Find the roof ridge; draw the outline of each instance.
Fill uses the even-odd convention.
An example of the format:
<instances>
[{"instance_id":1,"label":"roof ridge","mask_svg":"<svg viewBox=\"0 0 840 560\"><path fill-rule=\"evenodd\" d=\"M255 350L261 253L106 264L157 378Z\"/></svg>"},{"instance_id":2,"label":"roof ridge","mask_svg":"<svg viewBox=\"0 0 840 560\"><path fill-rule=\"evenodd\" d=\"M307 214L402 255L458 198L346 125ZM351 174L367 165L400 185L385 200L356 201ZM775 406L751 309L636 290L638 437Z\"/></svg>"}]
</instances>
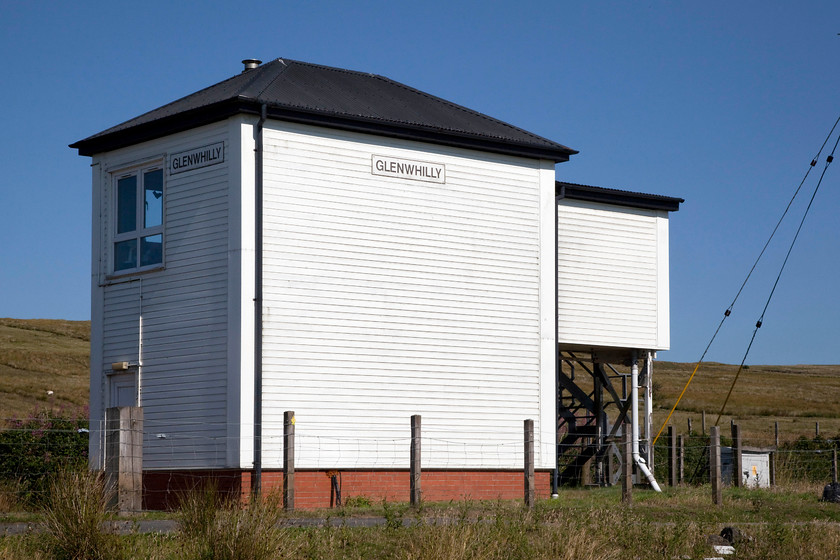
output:
<instances>
[{"instance_id":1,"label":"roof ridge","mask_svg":"<svg viewBox=\"0 0 840 560\"><path fill-rule=\"evenodd\" d=\"M173 133L240 113L258 113L260 103L279 110L275 116L283 120L300 120L321 126L364 130L372 133L468 147L494 152L564 161L577 151L549 139L465 106L444 99L383 75L285 58L276 58L255 68L251 68L72 144L86 155Z\"/></svg>"},{"instance_id":2,"label":"roof ridge","mask_svg":"<svg viewBox=\"0 0 840 560\"><path fill-rule=\"evenodd\" d=\"M546 141L558 146L568 149L574 154L578 152L544 137L483 113L413 87L383 75L302 61L278 58L277 60L286 61L297 64L348 74L353 74L375 78L419 95L428 99L437 101L466 114L478 116L489 122L502 125L510 129L524 134L536 140ZM407 124L415 124L406 120L400 121L381 118L370 118L381 122L401 122ZM463 134L468 137L474 134ZM444 129L454 131L456 129ZM315 110L314 106L309 108ZM502 138L500 135L495 137Z\"/></svg>"},{"instance_id":3,"label":"roof ridge","mask_svg":"<svg viewBox=\"0 0 840 560\"><path fill-rule=\"evenodd\" d=\"M538 140L551 142L556 145L560 144L539 135L483 113L429 93L407 85L387 77L376 74L371 74L373 77L393 83L402 88L419 94L429 99L435 100L465 113L478 116L489 122L503 125L508 128L524 134Z\"/></svg>"},{"instance_id":4,"label":"roof ridge","mask_svg":"<svg viewBox=\"0 0 840 560\"><path fill-rule=\"evenodd\" d=\"M262 89L258 93L256 98L262 97L262 95L289 67L283 58L277 58L258 67L253 70L260 70L269 67L274 64L279 63L282 65L282 69L276 73L274 77L266 83ZM250 85L256 80L258 76L255 76Z\"/></svg>"},{"instance_id":5,"label":"roof ridge","mask_svg":"<svg viewBox=\"0 0 840 560\"><path fill-rule=\"evenodd\" d=\"M164 111L169 107L182 102L191 97L197 97L202 93L221 86L244 76L245 72L241 72L221 81L191 93L183 96L163 105L152 109L98 133L92 136L98 136L109 133L110 130L128 125L134 121L140 120L144 117L152 113ZM259 77L256 73L252 75L250 80L246 83L242 89L246 88ZM261 66L252 70L257 71L265 66ZM165 116L160 118L166 118Z\"/></svg>"}]
</instances>

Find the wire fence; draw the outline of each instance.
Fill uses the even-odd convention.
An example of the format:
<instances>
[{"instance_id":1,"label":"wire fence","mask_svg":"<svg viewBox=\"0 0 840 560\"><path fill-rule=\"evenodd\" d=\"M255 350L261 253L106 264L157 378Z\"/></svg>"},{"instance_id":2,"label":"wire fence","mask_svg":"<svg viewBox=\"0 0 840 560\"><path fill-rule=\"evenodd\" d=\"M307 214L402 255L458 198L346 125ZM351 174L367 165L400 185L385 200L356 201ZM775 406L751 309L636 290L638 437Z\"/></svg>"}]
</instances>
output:
<instances>
[{"instance_id":1,"label":"wire fence","mask_svg":"<svg viewBox=\"0 0 840 560\"><path fill-rule=\"evenodd\" d=\"M44 503L51 479L61 470L88 468L89 438L99 438L104 431L101 426L91 429L85 416L46 411L28 419L0 420L0 511L36 507ZM404 436L338 437L298 433L295 443L298 464L320 472L314 475L352 477L364 472L408 471L411 439L406 428ZM462 434L454 427L449 435L421 437L425 469L447 471L500 471L523 465L524 450L522 438L508 436L490 440ZM836 455L840 448L840 437L817 436L784 442L779 447L756 445L754 441L744 441L742 446L757 455L765 455L772 461L775 484L784 484L801 482L826 484L836 478ZM190 469L201 468L201 461L211 457L204 467L215 470L220 489L228 491L246 483L242 469L225 469L227 442L231 438L202 436L186 427L179 435L169 434L164 442L173 453L177 449L180 457L194 457L195 461L163 473L163 487L185 489L198 483L203 477L189 473ZM690 432L682 437L682 446L670 452L678 455L679 482L690 486L709 483L709 436ZM654 474L663 486L670 480L669 440L661 438L654 449ZM263 443L267 449L265 469L277 471L282 469L282 437L265 438ZM464 485L520 485L520 478L500 479L498 475L482 480L462 480ZM152 443L161 444L161 432L153 427L142 433L143 448ZM744 475L748 482L763 483L769 481L769 473L756 468ZM553 442L538 446L538 452L550 456L554 451ZM242 454L250 453L251 440L242 440ZM372 488L384 482L370 476L367 482ZM722 437L722 446L731 446L732 440ZM545 476L540 483L547 484L551 477ZM149 486L148 492L162 491ZM465 497L471 493L468 489L461 494Z\"/></svg>"},{"instance_id":2,"label":"wire fence","mask_svg":"<svg viewBox=\"0 0 840 560\"><path fill-rule=\"evenodd\" d=\"M836 456L840 449L840 434L835 437L823 437L818 435L810 438L801 435L798 439L782 442L779 446L771 445L764 439L742 441L742 457L749 457L767 469L762 471L760 467L739 473L745 479L745 485L764 486L770 483L771 471L775 484L782 485L801 482L826 484L836 479ZM676 458L677 479L680 483L693 485L710 483L709 449L710 436L692 432L680 438L682 443L673 450L669 450L671 443L662 437L654 448L654 471L658 479L665 481L670 480L671 466L668 460L673 453ZM724 451L722 459L725 484L733 483L733 442L731 438L721 437L721 445Z\"/></svg>"}]
</instances>

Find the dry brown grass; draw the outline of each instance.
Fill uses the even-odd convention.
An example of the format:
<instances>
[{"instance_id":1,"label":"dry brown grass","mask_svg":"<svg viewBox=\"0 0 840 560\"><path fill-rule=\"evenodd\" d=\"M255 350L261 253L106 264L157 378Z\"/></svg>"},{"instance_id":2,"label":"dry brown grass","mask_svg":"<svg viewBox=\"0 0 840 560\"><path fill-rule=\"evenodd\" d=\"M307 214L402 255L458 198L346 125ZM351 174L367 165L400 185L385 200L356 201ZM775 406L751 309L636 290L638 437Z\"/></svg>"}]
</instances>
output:
<instances>
[{"instance_id":1,"label":"dry brown grass","mask_svg":"<svg viewBox=\"0 0 840 560\"><path fill-rule=\"evenodd\" d=\"M0 418L28 416L36 407L86 406L89 396L89 341L90 323L85 321L0 319ZM771 445L774 439L773 422L779 422L781 441L793 440L801 436L812 437L815 433L815 423L819 421L821 434L831 436L840 433L840 381L840 366L822 365L769 366L753 365L743 371L720 423L725 436L730 419L737 420L747 445ZM679 433L687 432L687 420L691 417L695 431L701 430L701 411L707 411L707 426L713 425L738 366L711 362L702 364L671 421ZM654 432L658 430L694 368L694 364L666 362L654 364ZM584 385L588 376L581 371L578 378Z\"/></svg>"},{"instance_id":2,"label":"dry brown grass","mask_svg":"<svg viewBox=\"0 0 840 560\"><path fill-rule=\"evenodd\" d=\"M89 394L89 343L90 323L86 321L40 320L24 320L0 318L0 400L3 404L0 410L0 420L25 417L38 408L82 407L88 404Z\"/></svg>"},{"instance_id":3,"label":"dry brown grass","mask_svg":"<svg viewBox=\"0 0 840 560\"><path fill-rule=\"evenodd\" d=\"M51 482L49 504L44 513L44 522L46 529L44 542L46 550L57 560L116 560L123 557L119 538L115 534L106 533L102 530L106 517L106 505L109 500L109 494L106 490L103 476L100 472L83 470L79 471L66 470L58 473Z\"/></svg>"},{"instance_id":4,"label":"dry brown grass","mask_svg":"<svg viewBox=\"0 0 840 560\"><path fill-rule=\"evenodd\" d=\"M840 433L840 399L835 398L840 392L840 366L824 365L771 366L763 365L752 365L742 371L720 423L724 428L721 433L728 436L728 424L732 418L740 425L745 442L752 445L772 445L774 441L774 421L779 423L780 441L790 441L802 436L811 437L815 436L815 423L819 422L821 434L833 436ZM691 417L694 431L700 432L702 411L706 411L707 428L713 425L738 369L737 365L703 363L700 367L670 422L680 434L687 432L687 420ZM654 431L658 430L688 380L696 364L657 362L654 367Z\"/></svg>"}]
</instances>

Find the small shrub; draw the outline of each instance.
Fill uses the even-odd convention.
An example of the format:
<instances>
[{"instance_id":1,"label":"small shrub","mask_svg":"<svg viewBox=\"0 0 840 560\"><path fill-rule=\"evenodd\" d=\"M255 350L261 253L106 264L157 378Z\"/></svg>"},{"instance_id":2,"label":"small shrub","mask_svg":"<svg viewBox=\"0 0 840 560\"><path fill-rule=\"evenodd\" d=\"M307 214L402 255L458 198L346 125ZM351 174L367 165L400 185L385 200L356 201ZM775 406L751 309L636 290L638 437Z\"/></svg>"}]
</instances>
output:
<instances>
[{"instance_id":1,"label":"small shrub","mask_svg":"<svg viewBox=\"0 0 840 560\"><path fill-rule=\"evenodd\" d=\"M20 501L18 497L20 493L18 484L7 481L0 480L0 513L7 513L21 510L22 509Z\"/></svg>"},{"instance_id":2,"label":"small shrub","mask_svg":"<svg viewBox=\"0 0 840 560\"><path fill-rule=\"evenodd\" d=\"M231 507L218 491L218 485L214 482L210 482L204 485L184 494L181 499L177 516L179 529L181 533L186 539L200 541L208 539L213 531L219 509Z\"/></svg>"},{"instance_id":3,"label":"small shrub","mask_svg":"<svg viewBox=\"0 0 840 560\"><path fill-rule=\"evenodd\" d=\"M803 436L792 442L787 442L780 446L777 455L777 481L791 481L798 480L810 482L827 482L831 480L831 458L833 449L840 449L840 434L834 438L828 439L818 436L809 439Z\"/></svg>"},{"instance_id":4,"label":"small shrub","mask_svg":"<svg viewBox=\"0 0 840 560\"><path fill-rule=\"evenodd\" d=\"M368 508L372 508L372 502L368 497L363 495L357 496L351 496L347 497L344 501L344 507Z\"/></svg>"},{"instance_id":5,"label":"small shrub","mask_svg":"<svg viewBox=\"0 0 840 560\"><path fill-rule=\"evenodd\" d=\"M63 469L75 470L87 468L88 455L88 417L87 410L69 411L63 410L37 410L26 419L8 421L5 429L0 430L0 482L16 485L20 499L29 504L42 505L47 495L49 481Z\"/></svg>"},{"instance_id":6,"label":"small shrub","mask_svg":"<svg viewBox=\"0 0 840 560\"><path fill-rule=\"evenodd\" d=\"M106 506L108 499L101 473L84 470L73 470L65 469L58 472L52 479L49 486L49 502L44 514L44 520L47 532L46 538L47 550L58 560L108 560L121 557L118 536L102 532L102 525L106 518Z\"/></svg>"},{"instance_id":7,"label":"small shrub","mask_svg":"<svg viewBox=\"0 0 840 560\"><path fill-rule=\"evenodd\" d=\"M383 500L382 504L383 510L383 515L386 521L385 526L389 529L397 529L403 526L402 513L394 509L395 508L386 501L388 500Z\"/></svg>"},{"instance_id":8,"label":"small shrub","mask_svg":"<svg viewBox=\"0 0 840 560\"><path fill-rule=\"evenodd\" d=\"M252 500L243 507L230 497L220 497L215 486L211 484L187 495L182 502L179 514L179 524L187 557L202 559L227 560L267 560L277 558L284 543L282 531L277 528L282 509L280 497L276 493Z\"/></svg>"},{"instance_id":9,"label":"small shrub","mask_svg":"<svg viewBox=\"0 0 840 560\"><path fill-rule=\"evenodd\" d=\"M708 448L710 441L710 436L693 432L684 438L684 469L685 483L696 485L709 482L709 463ZM654 475L659 482L668 481L668 443L667 438L663 436L658 441L654 449ZM726 444L722 437L722 445Z\"/></svg>"}]
</instances>

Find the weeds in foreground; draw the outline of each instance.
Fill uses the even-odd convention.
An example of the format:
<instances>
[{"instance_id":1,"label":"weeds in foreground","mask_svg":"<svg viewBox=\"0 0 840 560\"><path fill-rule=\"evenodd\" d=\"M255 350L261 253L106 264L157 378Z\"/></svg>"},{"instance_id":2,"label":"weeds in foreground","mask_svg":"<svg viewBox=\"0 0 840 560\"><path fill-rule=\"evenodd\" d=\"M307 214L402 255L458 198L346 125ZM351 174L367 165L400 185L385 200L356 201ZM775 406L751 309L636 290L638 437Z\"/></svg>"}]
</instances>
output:
<instances>
[{"instance_id":1,"label":"weeds in foreground","mask_svg":"<svg viewBox=\"0 0 840 560\"><path fill-rule=\"evenodd\" d=\"M48 506L44 513L44 521L46 528L45 548L56 560L108 560L121 557L120 542L117 536L103 532L102 526L106 518L106 509L108 497L101 473L85 470L61 470L50 481Z\"/></svg>"},{"instance_id":2,"label":"weeds in foreground","mask_svg":"<svg viewBox=\"0 0 840 560\"><path fill-rule=\"evenodd\" d=\"M20 511L23 511L24 509L18 498L20 482L0 481L0 513L8 513Z\"/></svg>"},{"instance_id":3,"label":"weeds in foreground","mask_svg":"<svg viewBox=\"0 0 840 560\"><path fill-rule=\"evenodd\" d=\"M632 509L621 506L616 492L608 490L568 491L561 500L540 502L535 511L526 511L516 502L454 502L447 506L432 503L420 512L399 503L383 503L376 516L382 518L380 526L364 527L346 526L344 517L334 526L299 528L277 528L281 513L279 499L272 496L244 505L208 487L186 496L179 514L180 531L171 535L130 535L113 537L129 557L150 560L231 558L316 558L324 560L376 558L465 560L566 559L583 560L637 558L670 560L681 557L700 558L715 556L708 542L709 535L718 535L724 525L738 527L752 538L736 544L737 558L770 559L792 558L818 560L836 558L840 545L840 524L836 522L812 522L807 519L837 520L836 504L817 503L817 485L802 486L800 495L784 488L768 490L727 489L725 506L711 506L708 488L677 488L658 494L641 491ZM0 558L21 559L82 558L78 556L53 554L51 535L36 534L0 538ZM116 544L110 551L119 556ZM72 481L64 486L80 486ZM108 558L107 554L88 558Z\"/></svg>"},{"instance_id":4,"label":"weeds in foreground","mask_svg":"<svg viewBox=\"0 0 840 560\"><path fill-rule=\"evenodd\" d=\"M178 517L181 534L184 544L184 555L189 558L221 560L267 560L280 557L284 553L283 546L288 543L283 537L285 532L277 528L282 510L280 497L276 494L269 494L243 505L231 498L220 498L216 488L209 486L187 494L182 502Z\"/></svg>"}]
</instances>

